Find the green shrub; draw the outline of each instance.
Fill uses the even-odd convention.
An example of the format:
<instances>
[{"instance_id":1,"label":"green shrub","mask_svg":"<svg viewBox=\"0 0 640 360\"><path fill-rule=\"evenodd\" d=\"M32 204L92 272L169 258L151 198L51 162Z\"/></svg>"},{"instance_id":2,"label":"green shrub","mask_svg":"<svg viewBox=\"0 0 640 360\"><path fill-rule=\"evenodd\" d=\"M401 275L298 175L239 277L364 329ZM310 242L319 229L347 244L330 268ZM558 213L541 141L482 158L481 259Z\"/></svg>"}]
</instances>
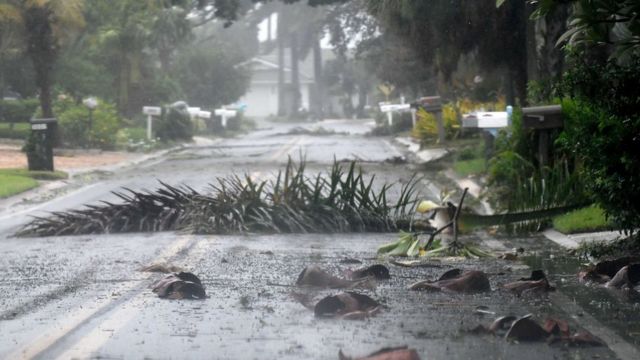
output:
<instances>
[{"instance_id":1,"label":"green shrub","mask_svg":"<svg viewBox=\"0 0 640 360\"><path fill-rule=\"evenodd\" d=\"M637 229L640 222L640 154L640 88L640 55L635 55L624 67L612 61L600 65L587 63L583 58L574 57L570 68L563 81L561 88L565 96L571 97L572 101L564 101L563 106L566 122L565 131L557 142L580 160L581 172L590 193L593 197L617 225L624 229L630 230Z\"/></svg>"},{"instance_id":2,"label":"green shrub","mask_svg":"<svg viewBox=\"0 0 640 360\"><path fill-rule=\"evenodd\" d=\"M34 114L39 105L39 101L36 99L24 99L22 100L0 100L0 121L5 122L17 123L18 122L28 122Z\"/></svg>"},{"instance_id":3,"label":"green shrub","mask_svg":"<svg viewBox=\"0 0 640 360\"><path fill-rule=\"evenodd\" d=\"M18 123L13 125L6 123L0 123L0 138L11 139L21 139L19 140L25 139L29 136L30 132L30 124L26 123Z\"/></svg>"},{"instance_id":4,"label":"green shrub","mask_svg":"<svg viewBox=\"0 0 640 360\"><path fill-rule=\"evenodd\" d=\"M188 107L186 103L182 102L178 102L168 106L164 107L159 121L157 121L156 132L157 137L164 141L177 140L191 140L193 136L194 130L191 118L188 112Z\"/></svg>"},{"instance_id":5,"label":"green shrub","mask_svg":"<svg viewBox=\"0 0 640 360\"><path fill-rule=\"evenodd\" d=\"M57 114L62 143L72 148L83 147L88 147L104 149L112 149L115 147L117 134L120 124L120 120L114 105L101 101L98 102L98 107L93 111L90 122L89 110L83 105L78 105L65 101L58 103Z\"/></svg>"}]
</instances>

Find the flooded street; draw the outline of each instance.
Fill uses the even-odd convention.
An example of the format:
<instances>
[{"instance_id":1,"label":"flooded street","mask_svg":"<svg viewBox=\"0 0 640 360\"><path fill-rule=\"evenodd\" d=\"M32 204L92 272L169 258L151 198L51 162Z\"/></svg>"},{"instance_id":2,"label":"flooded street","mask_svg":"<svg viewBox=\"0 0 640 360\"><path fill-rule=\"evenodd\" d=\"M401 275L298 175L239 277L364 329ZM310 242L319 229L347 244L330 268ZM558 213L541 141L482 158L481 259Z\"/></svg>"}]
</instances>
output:
<instances>
[{"instance_id":1,"label":"flooded street","mask_svg":"<svg viewBox=\"0 0 640 360\"><path fill-rule=\"evenodd\" d=\"M363 136L371 126L367 121L331 121L290 125L269 124L249 135L176 150L163 157L113 174L95 175L72 185L54 200L17 205L1 213L0 305L0 358L81 359L88 358L335 359L339 351L358 357L385 347L407 345L428 359L475 358L514 359L544 359L637 358L638 320L628 313L638 311L621 296L618 303L613 303L610 294L596 295L605 289L588 289L575 281L577 266L558 257L564 251L541 236L527 238L493 237L484 232L465 235L461 240L478 242L481 246L503 251L522 246L528 256L524 262L495 259L471 260L448 258L430 260L428 267L401 267L375 257L377 246L396 240L398 234L320 234L205 236L169 232L27 238L10 237L30 217L115 199L111 192L124 187L136 190L155 189L160 181L174 185L184 184L203 191L218 177L247 174L256 179L273 178L290 157L305 157L310 173L325 172L334 161L358 160L368 176L375 174L378 188L385 183L406 183L419 168L409 164L395 164L385 160L407 155L387 138ZM340 290L312 290L295 287L296 278L305 267L315 263L338 277L346 270L381 263L389 267L391 279L357 291L370 296L384 306L379 315L360 321L317 318L295 298L294 293L304 293L316 301ZM528 314L541 323L548 317L567 320L573 332L584 328L608 343L609 347L573 347L542 342L518 343L496 336L471 332L479 325L488 326L497 317L505 315L523 316ZM203 300L160 300L149 288L162 274L138 272L141 267L161 263L173 265L198 275L209 297ZM421 280L434 279L454 268L483 270L488 276L492 291L473 295L408 291L407 286ZM532 269L543 268L558 292L518 297L500 288L504 284L529 275ZM437 200L437 190L445 185L427 170L420 190L424 198ZM307 128L306 135L289 135L295 127ZM313 135L319 125L335 134ZM346 264L344 259L355 259L362 263Z\"/></svg>"}]
</instances>

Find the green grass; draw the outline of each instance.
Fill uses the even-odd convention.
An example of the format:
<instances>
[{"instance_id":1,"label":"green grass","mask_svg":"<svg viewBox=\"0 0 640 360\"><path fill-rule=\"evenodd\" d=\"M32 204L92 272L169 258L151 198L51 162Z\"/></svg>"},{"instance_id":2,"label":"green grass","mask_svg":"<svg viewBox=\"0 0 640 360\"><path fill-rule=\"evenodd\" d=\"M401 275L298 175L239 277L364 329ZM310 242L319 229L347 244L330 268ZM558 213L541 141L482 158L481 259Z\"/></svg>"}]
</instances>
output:
<instances>
[{"instance_id":1,"label":"green grass","mask_svg":"<svg viewBox=\"0 0 640 360\"><path fill-rule=\"evenodd\" d=\"M6 198L34 188L38 186L37 180L58 180L68 178L68 174L61 171L48 172L50 171L30 171L27 169L0 169L0 198Z\"/></svg>"},{"instance_id":2,"label":"green grass","mask_svg":"<svg viewBox=\"0 0 640 360\"><path fill-rule=\"evenodd\" d=\"M486 170L485 159L481 158L475 158L477 159L465 160L459 160L454 163L453 167L456 173L462 177L466 177L470 175L484 173Z\"/></svg>"},{"instance_id":3,"label":"green grass","mask_svg":"<svg viewBox=\"0 0 640 360\"><path fill-rule=\"evenodd\" d=\"M575 233L608 230L612 228L611 224L607 221L603 210L595 204L557 217L553 219L553 225L555 229L563 233Z\"/></svg>"},{"instance_id":4,"label":"green grass","mask_svg":"<svg viewBox=\"0 0 640 360\"><path fill-rule=\"evenodd\" d=\"M10 129L10 123L0 123L0 138L17 139L26 139L30 132L30 123L14 123L13 129Z\"/></svg>"},{"instance_id":5,"label":"green grass","mask_svg":"<svg viewBox=\"0 0 640 360\"><path fill-rule=\"evenodd\" d=\"M4 175L7 176L17 176L26 177L37 180L59 180L68 178L68 174L62 171L56 171L52 172L46 171L31 171L27 169L19 168L11 168L7 169L0 169L0 176Z\"/></svg>"},{"instance_id":6,"label":"green grass","mask_svg":"<svg viewBox=\"0 0 640 360\"><path fill-rule=\"evenodd\" d=\"M11 175L0 174L0 198L5 198L28 190L39 186L36 180L32 178L23 176Z\"/></svg>"}]
</instances>

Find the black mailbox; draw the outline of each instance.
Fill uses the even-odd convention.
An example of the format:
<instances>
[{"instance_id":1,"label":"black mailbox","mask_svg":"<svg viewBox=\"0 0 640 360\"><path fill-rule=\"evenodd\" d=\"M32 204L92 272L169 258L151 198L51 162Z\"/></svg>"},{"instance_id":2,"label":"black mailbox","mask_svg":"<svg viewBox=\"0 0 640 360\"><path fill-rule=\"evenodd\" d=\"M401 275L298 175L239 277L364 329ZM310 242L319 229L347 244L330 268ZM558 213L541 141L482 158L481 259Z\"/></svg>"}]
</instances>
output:
<instances>
[{"instance_id":1,"label":"black mailbox","mask_svg":"<svg viewBox=\"0 0 640 360\"><path fill-rule=\"evenodd\" d=\"M412 108L422 108L428 112L437 113L442 112L442 104L440 96L432 96L428 97L423 97L417 100L413 103L411 105Z\"/></svg>"},{"instance_id":2,"label":"black mailbox","mask_svg":"<svg viewBox=\"0 0 640 360\"><path fill-rule=\"evenodd\" d=\"M543 106L523 108L523 124L524 128L536 129L541 130L561 128L564 126L562 112L562 107L559 105L551 105L547 106Z\"/></svg>"},{"instance_id":3,"label":"black mailbox","mask_svg":"<svg viewBox=\"0 0 640 360\"><path fill-rule=\"evenodd\" d=\"M53 147L55 142L57 119L53 118L47 119L31 119L31 133L26 148L29 170L50 171L54 171L53 152Z\"/></svg>"},{"instance_id":4,"label":"black mailbox","mask_svg":"<svg viewBox=\"0 0 640 360\"><path fill-rule=\"evenodd\" d=\"M541 167L543 167L549 164L550 146L552 142L552 129L561 129L564 125L561 105L551 105L547 106L543 106L523 108L523 128L533 129L536 132L538 140L538 155Z\"/></svg>"}]
</instances>

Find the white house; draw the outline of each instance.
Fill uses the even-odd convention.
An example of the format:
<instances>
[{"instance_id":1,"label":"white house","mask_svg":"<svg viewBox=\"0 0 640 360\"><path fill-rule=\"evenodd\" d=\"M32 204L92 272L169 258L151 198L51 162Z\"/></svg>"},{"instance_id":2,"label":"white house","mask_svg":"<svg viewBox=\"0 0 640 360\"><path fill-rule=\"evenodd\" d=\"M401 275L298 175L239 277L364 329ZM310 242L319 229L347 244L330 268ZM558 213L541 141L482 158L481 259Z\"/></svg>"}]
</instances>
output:
<instances>
[{"instance_id":1,"label":"white house","mask_svg":"<svg viewBox=\"0 0 640 360\"><path fill-rule=\"evenodd\" d=\"M238 65L247 67L251 72L252 76L248 92L238 101L247 105L245 113L251 117L266 117L278 114L278 62L277 51L272 51L271 53L255 57ZM313 56L311 52L306 58L299 62L299 72L301 99L301 104L302 108L309 110L312 103L311 98L315 92L316 86L316 82L314 77L313 60ZM284 66L284 72L285 84L290 84L292 72L291 70L290 49L285 49ZM323 52L323 59L325 61L336 58L331 50L325 49ZM290 96L285 96L285 104L290 104Z\"/></svg>"}]
</instances>

